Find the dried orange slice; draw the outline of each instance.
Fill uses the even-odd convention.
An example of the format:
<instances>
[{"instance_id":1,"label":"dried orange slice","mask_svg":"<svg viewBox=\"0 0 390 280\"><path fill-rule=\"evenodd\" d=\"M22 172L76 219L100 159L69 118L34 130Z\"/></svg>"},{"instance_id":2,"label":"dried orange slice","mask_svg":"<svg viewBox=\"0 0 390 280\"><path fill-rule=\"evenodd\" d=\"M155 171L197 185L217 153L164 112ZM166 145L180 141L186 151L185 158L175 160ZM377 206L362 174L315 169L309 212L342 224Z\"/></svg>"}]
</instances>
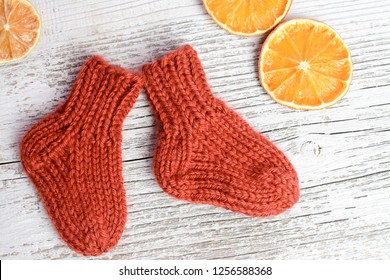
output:
<instances>
[{"instance_id":1,"label":"dried orange slice","mask_svg":"<svg viewBox=\"0 0 390 280\"><path fill-rule=\"evenodd\" d=\"M276 102L295 109L308 110L320 109L331 106L340 100L348 91L352 78L352 64L350 52L345 44L335 30L323 23L307 19L294 19L279 25L268 37L263 45L259 61L259 73L261 82L265 90Z\"/></svg>"},{"instance_id":2,"label":"dried orange slice","mask_svg":"<svg viewBox=\"0 0 390 280\"><path fill-rule=\"evenodd\" d=\"M263 34L279 23L286 15L291 5L292 0L202 0L205 8L209 14L218 25L230 33L237 35L248 36L254 36Z\"/></svg>"},{"instance_id":3,"label":"dried orange slice","mask_svg":"<svg viewBox=\"0 0 390 280\"><path fill-rule=\"evenodd\" d=\"M41 19L32 4L25 0L0 0L0 63L5 63L15 61L23 58L29 54L36 45L39 39L41 28Z\"/></svg>"}]
</instances>

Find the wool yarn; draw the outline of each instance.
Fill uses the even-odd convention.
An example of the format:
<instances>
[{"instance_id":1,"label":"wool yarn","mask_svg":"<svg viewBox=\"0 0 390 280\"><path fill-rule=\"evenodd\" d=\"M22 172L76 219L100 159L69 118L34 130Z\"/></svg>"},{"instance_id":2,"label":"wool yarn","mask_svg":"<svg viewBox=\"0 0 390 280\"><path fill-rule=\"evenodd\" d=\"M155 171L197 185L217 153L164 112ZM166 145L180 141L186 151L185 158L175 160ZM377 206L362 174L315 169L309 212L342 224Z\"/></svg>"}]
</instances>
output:
<instances>
[{"instance_id":1,"label":"wool yarn","mask_svg":"<svg viewBox=\"0 0 390 280\"><path fill-rule=\"evenodd\" d=\"M196 203L207 203L252 216L266 216L278 214L293 206L299 199L298 177L291 163L281 151L265 137L255 131L236 113L227 107L224 102L214 97L208 85L203 68L195 50L187 45L143 67L146 91L151 104L157 118L157 145L154 160L154 171L156 179L164 191L174 197Z\"/></svg>"},{"instance_id":2,"label":"wool yarn","mask_svg":"<svg viewBox=\"0 0 390 280\"><path fill-rule=\"evenodd\" d=\"M68 99L52 113L32 127L24 137L21 143L21 159L25 170L35 187L44 204L48 214L61 238L75 251L84 255L99 255L116 245L122 234L126 222L127 208L122 172L122 159L121 150L123 121L133 105L143 85L142 76L108 64L102 57L94 56L86 62L78 76Z\"/></svg>"}]
</instances>

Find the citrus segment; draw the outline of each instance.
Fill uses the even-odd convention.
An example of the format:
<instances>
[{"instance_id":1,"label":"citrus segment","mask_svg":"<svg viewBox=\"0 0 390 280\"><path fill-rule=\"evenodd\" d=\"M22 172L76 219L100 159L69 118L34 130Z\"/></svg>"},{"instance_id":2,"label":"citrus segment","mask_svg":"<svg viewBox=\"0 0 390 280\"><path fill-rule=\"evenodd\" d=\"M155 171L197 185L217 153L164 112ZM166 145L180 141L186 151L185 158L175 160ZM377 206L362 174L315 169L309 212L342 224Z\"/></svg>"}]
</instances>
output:
<instances>
[{"instance_id":1,"label":"citrus segment","mask_svg":"<svg viewBox=\"0 0 390 280\"><path fill-rule=\"evenodd\" d=\"M281 54L271 49L264 55L265 59L264 69L266 72L280 69L293 68L295 68L298 64L298 62L294 60L287 57L282 56Z\"/></svg>"},{"instance_id":2,"label":"citrus segment","mask_svg":"<svg viewBox=\"0 0 390 280\"><path fill-rule=\"evenodd\" d=\"M292 0L202 0L205 8L209 14L217 24L230 33L237 35L250 36L260 35L268 31L283 19L286 15L291 5Z\"/></svg>"},{"instance_id":3,"label":"citrus segment","mask_svg":"<svg viewBox=\"0 0 390 280\"><path fill-rule=\"evenodd\" d=\"M301 59L301 55L299 51L288 35L284 33L281 33L280 36L279 36L272 41L268 44L269 49L273 50L281 54L287 58L289 58L297 61Z\"/></svg>"},{"instance_id":4,"label":"citrus segment","mask_svg":"<svg viewBox=\"0 0 390 280\"><path fill-rule=\"evenodd\" d=\"M320 74L314 71L313 70L311 74L316 84L316 93L321 97L323 101L327 103L340 96L347 87L346 86L346 82L339 79L333 77Z\"/></svg>"},{"instance_id":5,"label":"citrus segment","mask_svg":"<svg viewBox=\"0 0 390 280\"><path fill-rule=\"evenodd\" d=\"M317 52L307 58L311 63L322 63L330 61L343 59L349 57L349 52L347 48L341 39L342 38L333 38L328 44Z\"/></svg>"},{"instance_id":6,"label":"citrus segment","mask_svg":"<svg viewBox=\"0 0 390 280\"><path fill-rule=\"evenodd\" d=\"M38 42L41 29L41 21L39 16L34 7L26 0L0 0L0 63L5 63L18 60L28 55Z\"/></svg>"},{"instance_id":7,"label":"citrus segment","mask_svg":"<svg viewBox=\"0 0 390 280\"><path fill-rule=\"evenodd\" d=\"M265 76L264 78L268 85L271 90L275 90L278 87L288 79L292 77L296 72L294 68L284 68L286 69L281 69L268 72L264 74Z\"/></svg>"},{"instance_id":8,"label":"citrus segment","mask_svg":"<svg viewBox=\"0 0 390 280\"><path fill-rule=\"evenodd\" d=\"M312 79L309 74L301 70L302 76L301 80L297 88L297 91L295 95L294 93L294 98L293 102L296 104L301 105L311 104L313 106L317 106L321 105L322 101L318 95L317 91ZM306 85L304 86L301 85Z\"/></svg>"},{"instance_id":9,"label":"citrus segment","mask_svg":"<svg viewBox=\"0 0 390 280\"><path fill-rule=\"evenodd\" d=\"M300 82L302 78L302 72L295 72L294 75L289 78L282 83L281 82L280 86L275 89L274 93L276 97L287 102L291 102L294 100L295 92L298 90Z\"/></svg>"},{"instance_id":10,"label":"citrus segment","mask_svg":"<svg viewBox=\"0 0 390 280\"><path fill-rule=\"evenodd\" d=\"M327 76L329 76L340 79L345 81L348 80L351 74L350 71L351 71L350 62L347 57L344 59L338 60L334 60L322 63L311 63L310 65L312 70Z\"/></svg>"},{"instance_id":11,"label":"citrus segment","mask_svg":"<svg viewBox=\"0 0 390 280\"><path fill-rule=\"evenodd\" d=\"M314 110L331 106L341 99L347 93L352 77L352 65L351 56L347 47L338 34L331 28L323 23L307 19L295 19L283 23L270 34L263 45L259 61L259 73L261 82L266 92L277 102L283 105L298 109Z\"/></svg>"},{"instance_id":12,"label":"citrus segment","mask_svg":"<svg viewBox=\"0 0 390 280\"><path fill-rule=\"evenodd\" d=\"M333 32L328 32L328 30L319 28L313 28L311 33L310 40L308 43L311 46L307 49L306 56L306 60L310 60L317 55L319 50L324 49L324 42L329 44L335 37L336 34Z\"/></svg>"}]
</instances>

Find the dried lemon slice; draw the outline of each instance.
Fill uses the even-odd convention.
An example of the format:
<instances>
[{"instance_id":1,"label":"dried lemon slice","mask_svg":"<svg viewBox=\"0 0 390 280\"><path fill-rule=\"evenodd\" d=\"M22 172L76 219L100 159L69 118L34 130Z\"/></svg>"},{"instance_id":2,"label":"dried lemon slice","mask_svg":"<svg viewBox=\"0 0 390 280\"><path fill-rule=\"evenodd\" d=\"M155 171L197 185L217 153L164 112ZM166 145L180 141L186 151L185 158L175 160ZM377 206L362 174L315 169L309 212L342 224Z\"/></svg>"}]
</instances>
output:
<instances>
[{"instance_id":1,"label":"dried lemon slice","mask_svg":"<svg viewBox=\"0 0 390 280\"><path fill-rule=\"evenodd\" d=\"M0 0L0 63L7 63L19 60L27 56L36 45L39 39L41 30L41 19L33 5L25 0Z\"/></svg>"}]
</instances>

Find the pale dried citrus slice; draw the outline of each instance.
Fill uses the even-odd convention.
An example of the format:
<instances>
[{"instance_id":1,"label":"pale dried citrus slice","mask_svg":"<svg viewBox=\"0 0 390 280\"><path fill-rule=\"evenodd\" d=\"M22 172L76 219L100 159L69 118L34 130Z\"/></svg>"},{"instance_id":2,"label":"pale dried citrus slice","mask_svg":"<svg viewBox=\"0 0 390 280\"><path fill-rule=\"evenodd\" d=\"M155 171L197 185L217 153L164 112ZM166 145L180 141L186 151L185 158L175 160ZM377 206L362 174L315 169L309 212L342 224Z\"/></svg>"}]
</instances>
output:
<instances>
[{"instance_id":1,"label":"pale dried citrus slice","mask_svg":"<svg viewBox=\"0 0 390 280\"><path fill-rule=\"evenodd\" d=\"M286 15L291 5L292 0L202 0L205 8L209 14L218 25L230 33L237 35L248 36L254 36L263 34L279 23Z\"/></svg>"},{"instance_id":2,"label":"pale dried citrus slice","mask_svg":"<svg viewBox=\"0 0 390 280\"><path fill-rule=\"evenodd\" d=\"M295 109L308 110L321 109L332 105L339 101L348 91L352 78L352 64L350 52L341 38L332 28L325 24L317 21L306 19L294 19L279 25L268 37L263 45L259 61L259 73L261 82L266 92L278 103Z\"/></svg>"},{"instance_id":3,"label":"pale dried citrus slice","mask_svg":"<svg viewBox=\"0 0 390 280\"><path fill-rule=\"evenodd\" d=\"M0 0L0 63L5 63L15 61L23 58L28 55L38 42L41 29L41 19L32 4L25 0Z\"/></svg>"}]
</instances>

